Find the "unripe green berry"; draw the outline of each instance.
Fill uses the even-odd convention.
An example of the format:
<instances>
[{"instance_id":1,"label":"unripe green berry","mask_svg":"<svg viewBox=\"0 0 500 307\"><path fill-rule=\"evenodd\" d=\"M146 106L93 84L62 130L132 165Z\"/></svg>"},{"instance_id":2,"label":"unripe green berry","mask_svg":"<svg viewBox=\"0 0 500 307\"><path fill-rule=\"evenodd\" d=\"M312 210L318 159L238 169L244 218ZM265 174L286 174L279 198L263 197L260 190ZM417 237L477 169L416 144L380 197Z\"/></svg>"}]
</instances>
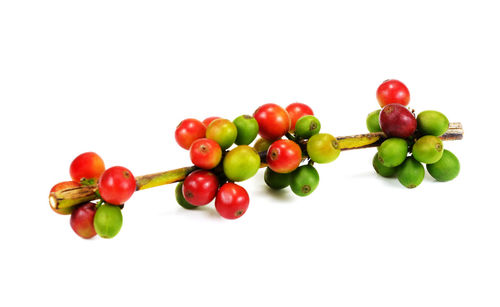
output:
<instances>
[{"instance_id":1,"label":"unripe green berry","mask_svg":"<svg viewBox=\"0 0 500 307\"><path fill-rule=\"evenodd\" d=\"M295 134L297 137L304 138L309 138L314 135L319 133L321 126L320 122L315 116L311 115L306 115L298 119L295 125Z\"/></svg>"}]
</instances>

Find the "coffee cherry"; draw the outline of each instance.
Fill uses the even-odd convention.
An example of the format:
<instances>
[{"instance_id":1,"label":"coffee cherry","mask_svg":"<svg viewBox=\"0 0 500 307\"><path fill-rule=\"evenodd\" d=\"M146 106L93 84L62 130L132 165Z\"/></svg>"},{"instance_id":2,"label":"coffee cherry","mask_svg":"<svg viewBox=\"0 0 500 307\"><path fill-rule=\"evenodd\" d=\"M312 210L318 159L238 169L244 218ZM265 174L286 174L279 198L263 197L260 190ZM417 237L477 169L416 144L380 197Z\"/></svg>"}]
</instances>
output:
<instances>
[{"instance_id":1,"label":"coffee cherry","mask_svg":"<svg viewBox=\"0 0 500 307\"><path fill-rule=\"evenodd\" d=\"M278 173L288 173L294 171L299 165L301 161L302 157L302 152L300 146L296 143L290 140L277 140L271 144L267 152L267 161L269 168Z\"/></svg>"},{"instance_id":2,"label":"coffee cherry","mask_svg":"<svg viewBox=\"0 0 500 307\"><path fill-rule=\"evenodd\" d=\"M381 164L387 167L395 167L399 165L404 162L407 156L408 149L408 145L406 140L398 138L391 138L384 141L378 148L378 159Z\"/></svg>"},{"instance_id":3,"label":"coffee cherry","mask_svg":"<svg viewBox=\"0 0 500 307\"><path fill-rule=\"evenodd\" d=\"M412 151L413 157L418 161L423 163L430 164L437 162L441 159L443 152L443 145L441 139L435 136L427 135L417 140L413 146Z\"/></svg>"},{"instance_id":4,"label":"coffee cherry","mask_svg":"<svg viewBox=\"0 0 500 307\"><path fill-rule=\"evenodd\" d=\"M51 190L50 189L50 193L73 188L77 188L81 186L79 183L72 181L64 181L66 182L61 182L53 186ZM55 212L62 215L68 215L72 213L75 207L73 206L65 208L54 208L51 204L51 209Z\"/></svg>"},{"instance_id":5,"label":"coffee cherry","mask_svg":"<svg viewBox=\"0 0 500 307\"><path fill-rule=\"evenodd\" d=\"M183 182L179 182L176 187L175 190L175 195L177 203L182 207L186 209L193 209L198 207L193 205L192 205L188 202L185 199L183 195L182 190Z\"/></svg>"},{"instance_id":6,"label":"coffee cherry","mask_svg":"<svg viewBox=\"0 0 500 307\"><path fill-rule=\"evenodd\" d=\"M401 82L397 80L391 79L393 80L387 80L382 83L378 88L376 93L377 99L381 107L394 103L406 106L409 104L410 98L410 94L408 88Z\"/></svg>"},{"instance_id":7,"label":"coffee cherry","mask_svg":"<svg viewBox=\"0 0 500 307\"><path fill-rule=\"evenodd\" d=\"M235 125L229 120L220 118L221 119L216 119L209 124L206 131L206 137L215 141L219 144L222 150L229 148L235 141L237 136L237 129Z\"/></svg>"},{"instance_id":8,"label":"coffee cherry","mask_svg":"<svg viewBox=\"0 0 500 307\"><path fill-rule=\"evenodd\" d=\"M209 124L216 119L220 119L220 117L214 116L213 117L209 117L204 119L202 122L205 126L206 127L208 127Z\"/></svg>"},{"instance_id":9,"label":"coffee cherry","mask_svg":"<svg viewBox=\"0 0 500 307\"><path fill-rule=\"evenodd\" d=\"M237 117L233 122L237 129L237 136L235 142L238 145L248 145L253 142L257 135L259 130L259 127L256 119L249 115L242 115Z\"/></svg>"},{"instance_id":10,"label":"coffee cherry","mask_svg":"<svg viewBox=\"0 0 500 307\"><path fill-rule=\"evenodd\" d=\"M103 161L100 156L93 152L86 152L76 157L72 162L70 166L70 175L73 181L79 183L83 180L90 181L90 183L96 184L101 175L105 170L105 166Z\"/></svg>"},{"instance_id":11,"label":"coffee cherry","mask_svg":"<svg viewBox=\"0 0 500 307\"><path fill-rule=\"evenodd\" d=\"M236 219L242 216L247 210L249 203L249 197L247 191L242 187L234 183L225 183L219 190L216 197L215 203L215 207L218 213L223 217L227 219Z\"/></svg>"},{"instance_id":12,"label":"coffee cherry","mask_svg":"<svg viewBox=\"0 0 500 307\"><path fill-rule=\"evenodd\" d=\"M295 126L295 134L297 137L304 138L309 138L314 135L319 133L321 126L320 121L315 117L311 115L306 115L298 119Z\"/></svg>"},{"instance_id":13,"label":"coffee cherry","mask_svg":"<svg viewBox=\"0 0 500 307\"><path fill-rule=\"evenodd\" d=\"M291 123L290 127L290 131L294 131L295 130L296 122L302 117L308 115L314 115L314 114L311 108L305 104L296 102L291 104L286 107L286 110L289 115Z\"/></svg>"},{"instance_id":14,"label":"coffee cherry","mask_svg":"<svg viewBox=\"0 0 500 307\"><path fill-rule=\"evenodd\" d=\"M255 143L253 147L258 152L267 152L268 149L273 142L273 141L262 138L259 138Z\"/></svg>"},{"instance_id":15,"label":"coffee cherry","mask_svg":"<svg viewBox=\"0 0 500 307\"><path fill-rule=\"evenodd\" d=\"M430 175L438 181L449 181L457 177L460 171L460 164L458 158L451 152L445 149L440 160L438 162L431 164L427 164L426 167Z\"/></svg>"},{"instance_id":16,"label":"coffee cherry","mask_svg":"<svg viewBox=\"0 0 500 307\"><path fill-rule=\"evenodd\" d=\"M136 189L136 184L135 179L133 175L127 168L119 166L115 166L108 169L104 172L99 180L99 192L102 198L106 203L116 205L120 205L124 203L132 196Z\"/></svg>"},{"instance_id":17,"label":"coffee cherry","mask_svg":"<svg viewBox=\"0 0 500 307\"><path fill-rule=\"evenodd\" d=\"M96 206L93 202L90 202L77 206L71 215L70 222L71 227L74 231L77 234L81 237L86 239L94 237L96 233L94 226L94 218L96 211Z\"/></svg>"},{"instance_id":18,"label":"coffee cherry","mask_svg":"<svg viewBox=\"0 0 500 307\"><path fill-rule=\"evenodd\" d=\"M380 132L383 130L380 128L379 119L379 115L381 111L381 109L378 109L368 114L366 121L366 125L369 132L373 133L374 132Z\"/></svg>"},{"instance_id":19,"label":"coffee cherry","mask_svg":"<svg viewBox=\"0 0 500 307\"><path fill-rule=\"evenodd\" d=\"M184 149L188 150L193 142L197 139L205 137L206 128L204 124L198 120L189 118L180 122L175 131L175 138L177 143Z\"/></svg>"},{"instance_id":20,"label":"coffee cherry","mask_svg":"<svg viewBox=\"0 0 500 307\"><path fill-rule=\"evenodd\" d=\"M449 121L445 115L437 111L424 111L419 113L417 117L417 127L420 133L424 135L429 135L440 136L446 132L449 126Z\"/></svg>"},{"instance_id":21,"label":"coffee cherry","mask_svg":"<svg viewBox=\"0 0 500 307\"><path fill-rule=\"evenodd\" d=\"M292 190L296 195L301 196L306 196L310 194L315 190L319 183L319 175L315 168L311 165L303 165L296 169L291 175L290 182L290 186Z\"/></svg>"},{"instance_id":22,"label":"coffee cherry","mask_svg":"<svg viewBox=\"0 0 500 307\"><path fill-rule=\"evenodd\" d=\"M378 174L384 177L393 177L397 174L398 168L399 167L387 167L383 165L380 161L378 157L378 153L375 153L374 158L373 156L372 163L373 167Z\"/></svg>"},{"instance_id":23,"label":"coffee cherry","mask_svg":"<svg viewBox=\"0 0 500 307\"><path fill-rule=\"evenodd\" d=\"M183 195L185 200L189 202L191 205L198 206L206 205L211 202L214 198L216 194L219 184L217 177L212 173L208 171L204 170L197 170L190 173L185 179L182 188Z\"/></svg>"},{"instance_id":24,"label":"coffee cherry","mask_svg":"<svg viewBox=\"0 0 500 307\"><path fill-rule=\"evenodd\" d=\"M340 152L340 146L336 139L332 135L325 133L321 133L314 135L308 140L307 147L307 151L309 156L314 162L321 163L328 163L333 161L339 156Z\"/></svg>"},{"instance_id":25,"label":"coffee cherry","mask_svg":"<svg viewBox=\"0 0 500 307\"><path fill-rule=\"evenodd\" d=\"M289 131L290 127L290 119L288 114L286 110L279 106L272 103L261 105L255 112L253 117L258 121L259 131L259 135L263 138L270 140L275 140L279 139L283 136Z\"/></svg>"},{"instance_id":26,"label":"coffee cherry","mask_svg":"<svg viewBox=\"0 0 500 307\"><path fill-rule=\"evenodd\" d=\"M405 161L399 168L398 177L399 182L403 185L408 188L414 188L418 186L423 180L425 175L425 170L421 163L416 160L410 156Z\"/></svg>"},{"instance_id":27,"label":"coffee cherry","mask_svg":"<svg viewBox=\"0 0 500 307\"><path fill-rule=\"evenodd\" d=\"M105 238L112 238L118 234L122 226L123 218L120 207L112 205L102 204L97 210L94 217L94 227L96 232L100 237Z\"/></svg>"},{"instance_id":28,"label":"coffee cherry","mask_svg":"<svg viewBox=\"0 0 500 307\"><path fill-rule=\"evenodd\" d=\"M414 116L408 109L403 106L399 104L389 104L382 109L380 113L379 118L380 126L382 130L388 137L392 137L407 138L411 136L416 129L417 124L416 120Z\"/></svg>"},{"instance_id":29,"label":"coffee cherry","mask_svg":"<svg viewBox=\"0 0 500 307\"><path fill-rule=\"evenodd\" d=\"M247 145L240 145L230 151L224 158L223 163L223 169L226 176L229 180L234 181L243 181L248 179L254 176L257 172L260 167L261 161L259 156L255 149Z\"/></svg>"},{"instance_id":30,"label":"coffee cherry","mask_svg":"<svg viewBox=\"0 0 500 307\"><path fill-rule=\"evenodd\" d=\"M272 189L277 190L285 188L290 185L290 173L278 173L267 167L264 174L264 180L267 185Z\"/></svg>"},{"instance_id":31,"label":"coffee cherry","mask_svg":"<svg viewBox=\"0 0 500 307\"><path fill-rule=\"evenodd\" d=\"M193 164L201 168L206 169L211 169L217 166L221 160L222 156L222 151L218 143L213 140L205 138L201 138L193 142L190 148L190 157Z\"/></svg>"}]
</instances>

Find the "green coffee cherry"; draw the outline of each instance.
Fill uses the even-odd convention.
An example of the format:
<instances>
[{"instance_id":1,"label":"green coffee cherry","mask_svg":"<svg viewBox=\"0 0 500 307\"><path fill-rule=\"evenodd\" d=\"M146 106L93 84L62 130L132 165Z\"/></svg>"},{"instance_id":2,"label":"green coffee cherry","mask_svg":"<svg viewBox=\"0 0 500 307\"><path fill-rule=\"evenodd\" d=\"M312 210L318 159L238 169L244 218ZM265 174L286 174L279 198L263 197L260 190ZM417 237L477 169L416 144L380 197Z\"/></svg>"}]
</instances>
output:
<instances>
[{"instance_id":1,"label":"green coffee cherry","mask_svg":"<svg viewBox=\"0 0 500 307\"><path fill-rule=\"evenodd\" d=\"M306 196L310 194L315 190L319 183L319 175L315 168L311 165L304 165L299 167L294 171L291 174L290 182L290 186L292 190L296 195L301 196Z\"/></svg>"},{"instance_id":2,"label":"green coffee cherry","mask_svg":"<svg viewBox=\"0 0 500 307\"><path fill-rule=\"evenodd\" d=\"M407 156L408 146L406 140L399 138L389 138L382 143L378 148L378 156L379 162L383 165L387 167L395 167L399 165L404 162Z\"/></svg>"},{"instance_id":3,"label":"green coffee cherry","mask_svg":"<svg viewBox=\"0 0 500 307\"><path fill-rule=\"evenodd\" d=\"M380 175L384 177L393 177L397 174L398 168L399 167L387 167L382 164L379 160L378 157L378 153L375 153L374 158L373 156L372 164L376 172Z\"/></svg>"},{"instance_id":4,"label":"green coffee cherry","mask_svg":"<svg viewBox=\"0 0 500 307\"><path fill-rule=\"evenodd\" d=\"M430 175L438 181L448 181L453 179L459 175L460 169L460 164L458 158L451 152L445 149L441 158L438 162L431 164L427 164L426 167Z\"/></svg>"},{"instance_id":5,"label":"green coffee cherry","mask_svg":"<svg viewBox=\"0 0 500 307\"><path fill-rule=\"evenodd\" d=\"M435 163L441 159L443 152L443 145L441 139L438 137L430 135L426 135L417 140L413 146L412 151L414 158L420 162L424 163L429 164Z\"/></svg>"},{"instance_id":6,"label":"green coffee cherry","mask_svg":"<svg viewBox=\"0 0 500 307\"><path fill-rule=\"evenodd\" d=\"M366 121L367 128L369 132L380 132L382 131L379 123L379 116L381 109L378 109L368 114Z\"/></svg>"},{"instance_id":7,"label":"green coffee cherry","mask_svg":"<svg viewBox=\"0 0 500 307\"><path fill-rule=\"evenodd\" d=\"M237 136L237 129L235 125L229 120L220 118L221 119L216 119L211 122L208 126L206 130L206 137L215 141L219 144L222 150L229 148L235 141Z\"/></svg>"},{"instance_id":8,"label":"green coffee cherry","mask_svg":"<svg viewBox=\"0 0 500 307\"><path fill-rule=\"evenodd\" d=\"M425 175L425 170L421 163L416 160L410 156L405 161L399 168L398 181L403 185L408 188L414 188L418 186L423 180Z\"/></svg>"},{"instance_id":9,"label":"green coffee cherry","mask_svg":"<svg viewBox=\"0 0 500 307\"><path fill-rule=\"evenodd\" d=\"M268 149L273 142L273 141L262 138L259 138L255 143L253 146L257 152L261 152L266 151L266 153Z\"/></svg>"},{"instance_id":10,"label":"green coffee cherry","mask_svg":"<svg viewBox=\"0 0 500 307\"><path fill-rule=\"evenodd\" d=\"M98 235L103 238L112 238L118 234L122 226L123 219L120 207L115 205L103 204L97 210L94 217L94 227Z\"/></svg>"},{"instance_id":11,"label":"green coffee cherry","mask_svg":"<svg viewBox=\"0 0 500 307\"><path fill-rule=\"evenodd\" d=\"M307 145L307 151L309 156L314 162L321 163L328 163L333 161L339 156L340 152L340 146L336 139L332 135L325 133L321 133L314 135L308 140Z\"/></svg>"},{"instance_id":12,"label":"green coffee cherry","mask_svg":"<svg viewBox=\"0 0 500 307\"><path fill-rule=\"evenodd\" d=\"M421 134L426 135L440 136L445 133L448 129L449 125L449 121L445 115L437 111L424 111L419 113L417 117L417 128Z\"/></svg>"},{"instance_id":13,"label":"green coffee cherry","mask_svg":"<svg viewBox=\"0 0 500 307\"><path fill-rule=\"evenodd\" d=\"M234 181L243 181L250 178L255 175L260 167L261 160L258 154L255 149L247 145L240 145L230 151L224 158L223 163L223 169L226 176L229 180Z\"/></svg>"},{"instance_id":14,"label":"green coffee cherry","mask_svg":"<svg viewBox=\"0 0 500 307\"><path fill-rule=\"evenodd\" d=\"M242 115L237 117L233 122L237 129L237 136L234 144L241 145L248 145L253 142L257 135L259 130L258 122L255 118L249 115Z\"/></svg>"},{"instance_id":15,"label":"green coffee cherry","mask_svg":"<svg viewBox=\"0 0 500 307\"><path fill-rule=\"evenodd\" d=\"M177 203L181 206L186 209L194 209L198 207L196 206L195 206L186 201L183 195L182 190L183 182L179 182L176 187L175 191L175 195Z\"/></svg>"},{"instance_id":16,"label":"green coffee cherry","mask_svg":"<svg viewBox=\"0 0 500 307\"><path fill-rule=\"evenodd\" d=\"M297 120L295 127L295 135L302 138L309 138L314 135L319 133L321 126L320 122L315 116L311 115L305 115L307 116L303 116Z\"/></svg>"},{"instance_id":17,"label":"green coffee cherry","mask_svg":"<svg viewBox=\"0 0 500 307\"><path fill-rule=\"evenodd\" d=\"M277 190L285 188L290 185L290 173L279 173L272 171L268 166L264 174L264 180L267 185L271 188Z\"/></svg>"}]
</instances>

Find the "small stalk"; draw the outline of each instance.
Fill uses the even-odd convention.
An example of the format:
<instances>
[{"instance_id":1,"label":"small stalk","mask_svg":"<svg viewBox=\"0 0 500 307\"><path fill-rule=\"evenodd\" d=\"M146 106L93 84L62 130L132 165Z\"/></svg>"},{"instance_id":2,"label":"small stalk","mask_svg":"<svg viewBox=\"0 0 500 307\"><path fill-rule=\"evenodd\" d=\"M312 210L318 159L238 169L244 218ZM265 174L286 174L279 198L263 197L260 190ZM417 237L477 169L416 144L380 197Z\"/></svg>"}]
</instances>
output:
<instances>
[{"instance_id":1,"label":"small stalk","mask_svg":"<svg viewBox=\"0 0 500 307\"><path fill-rule=\"evenodd\" d=\"M59 209L71 207L83 203L94 200L99 198L98 189L98 185L84 185L79 187L62 190L55 192L51 192L49 196L49 202L52 208ZM142 190L154 187L182 181L191 172L197 169L195 166L191 166L168 171L145 175L136 177L136 190ZM379 146L387 137L381 131L376 133L371 133L348 136L337 137L340 147L342 151L374 147ZM447 132L440 137L443 141L462 140L464 132L461 123L450 123ZM262 162L260 167L266 167L266 152L260 152L259 155Z\"/></svg>"}]
</instances>

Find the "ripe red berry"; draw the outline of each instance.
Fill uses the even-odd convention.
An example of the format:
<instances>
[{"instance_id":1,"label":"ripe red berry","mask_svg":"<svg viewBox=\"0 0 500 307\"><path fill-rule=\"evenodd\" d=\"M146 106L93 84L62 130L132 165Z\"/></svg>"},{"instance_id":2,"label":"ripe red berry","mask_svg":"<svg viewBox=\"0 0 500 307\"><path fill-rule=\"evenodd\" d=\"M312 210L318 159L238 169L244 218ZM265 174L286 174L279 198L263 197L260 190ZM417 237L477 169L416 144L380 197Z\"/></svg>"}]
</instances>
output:
<instances>
[{"instance_id":1,"label":"ripe red berry","mask_svg":"<svg viewBox=\"0 0 500 307\"><path fill-rule=\"evenodd\" d=\"M70 175L73 181L80 183L82 179L83 180L92 180L96 183L99 178L104 171L105 167L104 163L100 156L93 152L87 152L81 154L75 158L72 162L70 166Z\"/></svg>"},{"instance_id":2,"label":"ripe red berry","mask_svg":"<svg viewBox=\"0 0 500 307\"><path fill-rule=\"evenodd\" d=\"M71 215L70 222L71 227L75 232L77 234L81 237L87 239L94 237L96 233L94 226L94 217L97 209L95 203L89 202L79 206L75 209Z\"/></svg>"},{"instance_id":3,"label":"ripe red berry","mask_svg":"<svg viewBox=\"0 0 500 307\"><path fill-rule=\"evenodd\" d=\"M253 116L257 120L259 128L259 135L263 138L270 140L276 140L280 138L288 132L290 128L290 119L288 114L286 110L279 106L275 104L269 103L261 106L256 110Z\"/></svg>"},{"instance_id":4,"label":"ripe red berry","mask_svg":"<svg viewBox=\"0 0 500 307\"><path fill-rule=\"evenodd\" d=\"M417 126L417 122L415 116L405 107L399 104L389 104L382 109L380 113L379 118L380 126L383 132L389 137L407 138L412 135L415 131Z\"/></svg>"},{"instance_id":5,"label":"ripe red berry","mask_svg":"<svg viewBox=\"0 0 500 307\"><path fill-rule=\"evenodd\" d=\"M123 167L119 166L115 166L108 169L103 173L99 181L99 192L102 198L106 203L116 205L120 205L126 202L132 195L136 189L136 184L135 179L132 173L127 169Z\"/></svg>"},{"instance_id":6,"label":"ripe red berry","mask_svg":"<svg viewBox=\"0 0 500 307\"><path fill-rule=\"evenodd\" d=\"M208 171L204 170L196 170L188 175L185 179L182 188L182 192L185 199L187 201L191 204L196 206L200 206L205 205L211 202L215 196L217 192L218 186L218 180L216 176L212 173Z\"/></svg>"},{"instance_id":7,"label":"ripe red berry","mask_svg":"<svg viewBox=\"0 0 500 307\"><path fill-rule=\"evenodd\" d=\"M290 140L278 140L271 144L267 152L267 161L268 165L274 172L281 173L289 173L295 170L299 165L301 161L302 157L302 153L301 149L298 144Z\"/></svg>"},{"instance_id":8,"label":"ripe red berry","mask_svg":"<svg viewBox=\"0 0 500 307\"><path fill-rule=\"evenodd\" d=\"M311 108L307 105L302 103L296 102L297 103L293 103L286 107L286 111L288 112L291 122L291 125L290 130L293 131L295 130L295 125L298 119L299 119L304 116L309 115L314 115L314 114Z\"/></svg>"},{"instance_id":9,"label":"ripe red berry","mask_svg":"<svg viewBox=\"0 0 500 307\"><path fill-rule=\"evenodd\" d=\"M249 197L247 191L242 187L234 183L225 183L219 190L216 197L215 203L215 207L218 213L223 217L227 219L235 219L241 217L246 211L248 207L249 203Z\"/></svg>"},{"instance_id":10,"label":"ripe red berry","mask_svg":"<svg viewBox=\"0 0 500 307\"><path fill-rule=\"evenodd\" d=\"M193 142L190 148L190 157L193 164L201 168L206 169L211 169L217 166L221 160L222 154L221 148L219 144L213 140L205 138L201 138Z\"/></svg>"},{"instance_id":11,"label":"ripe red berry","mask_svg":"<svg viewBox=\"0 0 500 307\"><path fill-rule=\"evenodd\" d=\"M410 98L410 94L408 88L401 82L392 78L391 80L387 80L382 83L378 88L376 93L377 99L381 107L394 103L406 106L409 104Z\"/></svg>"},{"instance_id":12,"label":"ripe red berry","mask_svg":"<svg viewBox=\"0 0 500 307\"><path fill-rule=\"evenodd\" d=\"M207 128L209 124L216 119L218 119L221 117L213 116L211 117L205 118L202 122Z\"/></svg>"},{"instance_id":13,"label":"ripe red berry","mask_svg":"<svg viewBox=\"0 0 500 307\"><path fill-rule=\"evenodd\" d=\"M176 127L175 134L175 138L178 144L183 148L188 150L193 142L197 139L205 137L206 127L203 123L195 119L189 118L180 122L180 124Z\"/></svg>"}]
</instances>

